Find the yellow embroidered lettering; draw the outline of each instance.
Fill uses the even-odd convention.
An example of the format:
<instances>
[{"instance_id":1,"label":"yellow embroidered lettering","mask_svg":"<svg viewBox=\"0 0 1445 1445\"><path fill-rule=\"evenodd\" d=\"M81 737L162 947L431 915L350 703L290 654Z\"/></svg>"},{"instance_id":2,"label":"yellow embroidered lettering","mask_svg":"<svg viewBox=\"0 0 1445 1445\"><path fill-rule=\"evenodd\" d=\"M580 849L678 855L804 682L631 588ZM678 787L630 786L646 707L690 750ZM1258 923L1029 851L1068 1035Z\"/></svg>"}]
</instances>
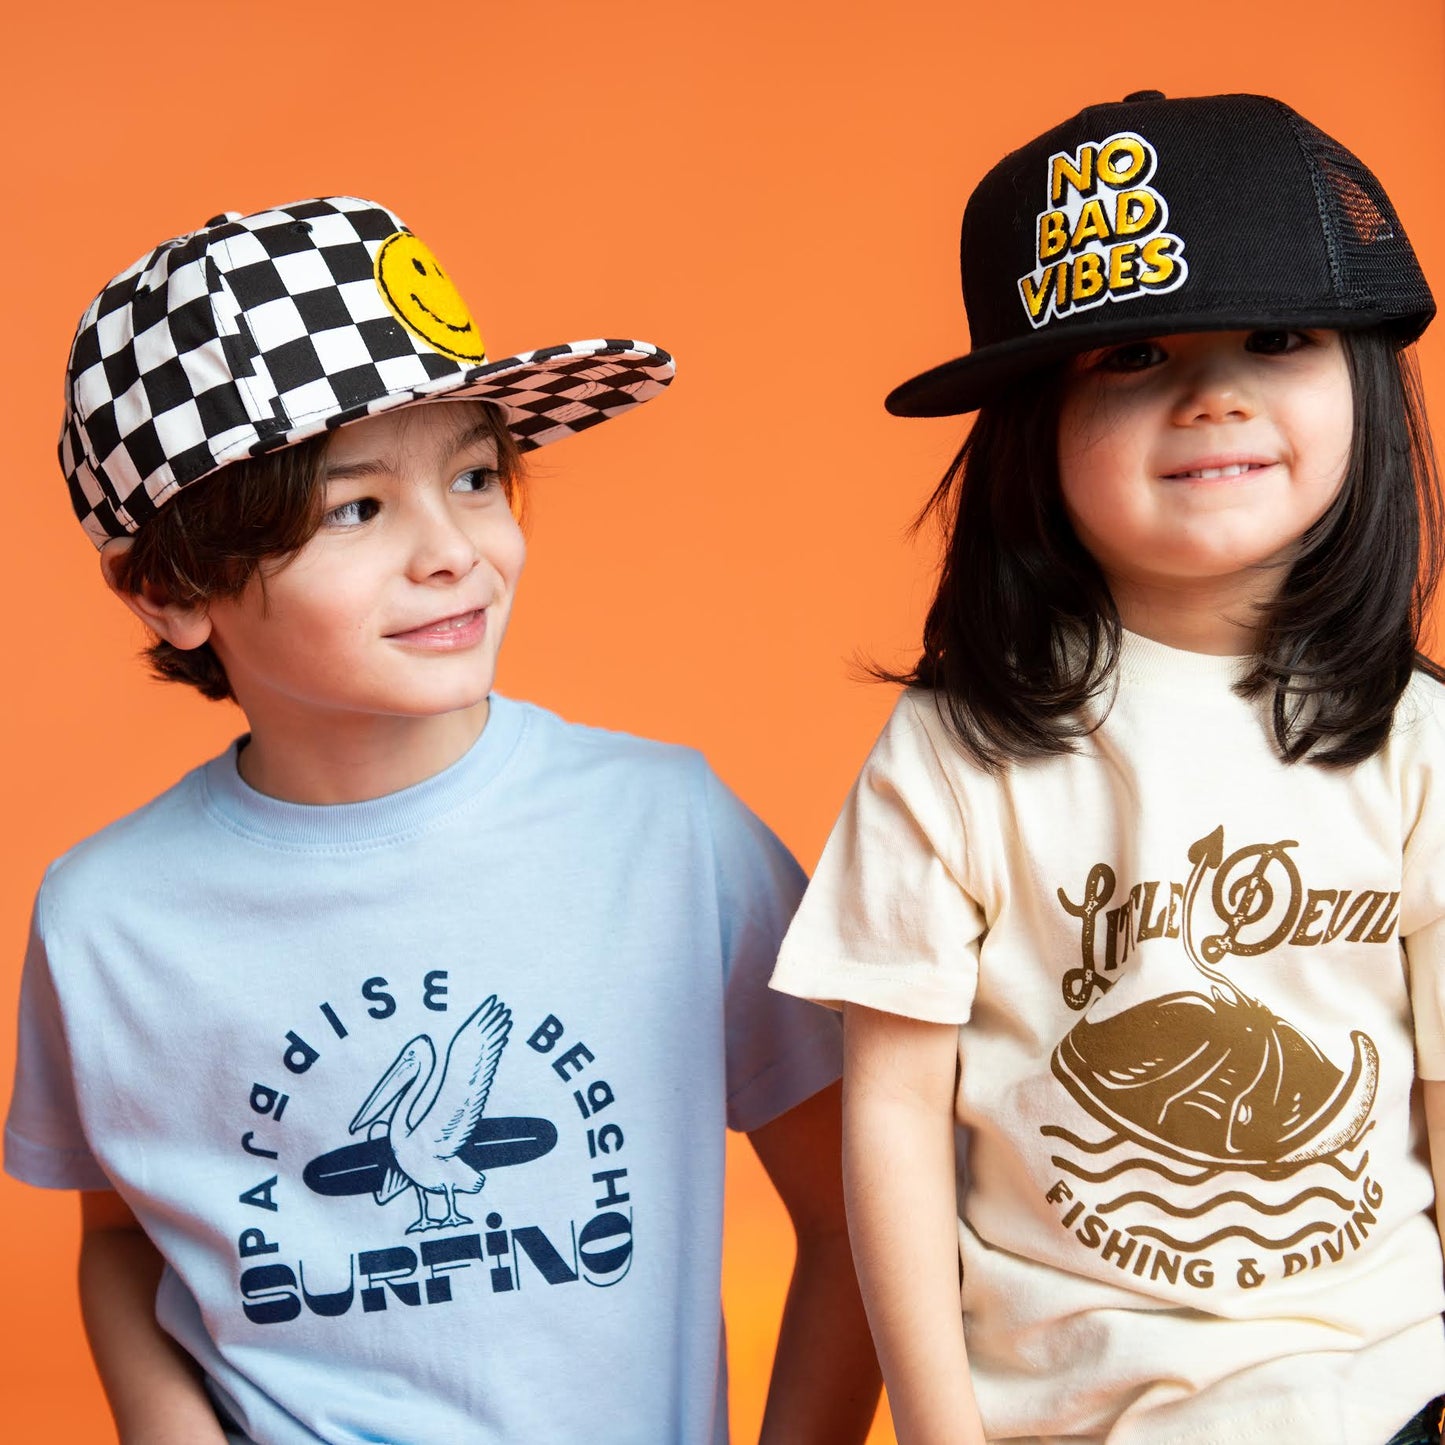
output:
<instances>
[{"instance_id":1,"label":"yellow embroidered lettering","mask_svg":"<svg viewBox=\"0 0 1445 1445\"><path fill-rule=\"evenodd\" d=\"M1110 300L1121 301L1148 290L1174 290L1188 278L1183 239L1167 231L1169 220L1167 199L1150 184L1157 162L1156 153L1140 135L1122 132L1049 157L1048 167L1048 206L1036 215L1035 267L1019 281L1020 295L1034 327Z\"/></svg>"},{"instance_id":2,"label":"yellow embroidered lettering","mask_svg":"<svg viewBox=\"0 0 1445 1445\"><path fill-rule=\"evenodd\" d=\"M1052 158L1050 170L1050 204L1057 206L1063 203L1066 195L1066 188L1070 187L1083 197L1089 195L1094 189L1094 169L1096 146L1084 145L1074 158L1062 153Z\"/></svg>"},{"instance_id":3,"label":"yellow embroidered lettering","mask_svg":"<svg viewBox=\"0 0 1445 1445\"><path fill-rule=\"evenodd\" d=\"M1160 214L1159 200L1149 189L1133 189L1118 193L1116 201L1113 228L1114 234L1121 237L1135 235L1152 229Z\"/></svg>"},{"instance_id":4,"label":"yellow embroidered lettering","mask_svg":"<svg viewBox=\"0 0 1445 1445\"><path fill-rule=\"evenodd\" d=\"M1143 141L1138 137L1128 134L1122 134L1111 138L1099 150L1096 161L1096 174L1103 183L1116 190L1127 185L1140 176L1150 158Z\"/></svg>"},{"instance_id":5,"label":"yellow embroidered lettering","mask_svg":"<svg viewBox=\"0 0 1445 1445\"><path fill-rule=\"evenodd\" d=\"M1071 249L1077 250L1092 240L1107 241L1110 236L1109 224L1103 201L1096 198L1085 202L1070 239Z\"/></svg>"},{"instance_id":6,"label":"yellow embroidered lettering","mask_svg":"<svg viewBox=\"0 0 1445 1445\"><path fill-rule=\"evenodd\" d=\"M1069 247L1069 234L1066 213L1058 210L1049 210L1040 215L1037 253L1040 262L1048 261L1058 256Z\"/></svg>"},{"instance_id":7,"label":"yellow embroidered lettering","mask_svg":"<svg viewBox=\"0 0 1445 1445\"><path fill-rule=\"evenodd\" d=\"M1073 264L1073 297L1076 305L1084 304L1096 297L1104 290L1104 269L1101 257L1095 252L1086 251L1076 257Z\"/></svg>"},{"instance_id":8,"label":"yellow embroidered lettering","mask_svg":"<svg viewBox=\"0 0 1445 1445\"><path fill-rule=\"evenodd\" d=\"M1019 283L1023 298L1031 318L1037 321L1042 318L1050 299L1054 267L1050 266L1040 277L1024 276Z\"/></svg>"},{"instance_id":9,"label":"yellow embroidered lettering","mask_svg":"<svg viewBox=\"0 0 1445 1445\"><path fill-rule=\"evenodd\" d=\"M1171 235L1165 234L1151 237L1141 248L1141 259L1143 266L1139 274L1140 284L1151 289L1160 289L1170 286L1175 280L1182 264L1175 254L1178 239Z\"/></svg>"},{"instance_id":10,"label":"yellow embroidered lettering","mask_svg":"<svg viewBox=\"0 0 1445 1445\"><path fill-rule=\"evenodd\" d=\"M1135 264L1139 248L1135 242L1125 242L1111 247L1109 254L1109 272L1108 289L1115 294L1126 294L1136 288L1138 283L1135 268Z\"/></svg>"}]
</instances>

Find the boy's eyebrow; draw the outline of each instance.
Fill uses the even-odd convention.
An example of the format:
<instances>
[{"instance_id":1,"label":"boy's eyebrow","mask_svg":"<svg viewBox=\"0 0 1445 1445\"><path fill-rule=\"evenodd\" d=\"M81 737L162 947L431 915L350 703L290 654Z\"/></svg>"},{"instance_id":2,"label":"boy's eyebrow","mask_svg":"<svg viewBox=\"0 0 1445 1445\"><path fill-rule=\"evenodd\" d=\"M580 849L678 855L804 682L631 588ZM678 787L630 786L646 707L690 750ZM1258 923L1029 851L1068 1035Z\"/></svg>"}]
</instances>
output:
<instances>
[{"instance_id":1,"label":"boy's eyebrow","mask_svg":"<svg viewBox=\"0 0 1445 1445\"><path fill-rule=\"evenodd\" d=\"M328 463L323 469L323 480L328 481L393 474L397 468L392 460L381 458L373 458L337 463Z\"/></svg>"},{"instance_id":2,"label":"boy's eyebrow","mask_svg":"<svg viewBox=\"0 0 1445 1445\"><path fill-rule=\"evenodd\" d=\"M452 444L453 453L460 452L484 442L496 442L493 424L486 421L479 421L459 434Z\"/></svg>"},{"instance_id":3,"label":"boy's eyebrow","mask_svg":"<svg viewBox=\"0 0 1445 1445\"><path fill-rule=\"evenodd\" d=\"M367 458L325 464L321 478L327 482L339 480L358 479L381 475L394 475L398 469L397 458L390 456ZM486 442L496 442L492 426L483 420L459 432L450 442L444 443L445 454L448 458Z\"/></svg>"}]
</instances>

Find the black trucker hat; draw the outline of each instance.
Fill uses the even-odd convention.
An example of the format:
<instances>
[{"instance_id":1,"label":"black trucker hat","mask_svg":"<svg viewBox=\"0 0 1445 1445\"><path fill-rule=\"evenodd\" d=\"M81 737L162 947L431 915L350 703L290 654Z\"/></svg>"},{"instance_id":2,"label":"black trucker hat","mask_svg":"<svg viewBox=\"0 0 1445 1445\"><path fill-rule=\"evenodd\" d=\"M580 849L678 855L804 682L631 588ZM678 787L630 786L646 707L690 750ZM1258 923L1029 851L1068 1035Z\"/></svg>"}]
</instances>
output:
<instances>
[{"instance_id":1,"label":"black trucker hat","mask_svg":"<svg viewBox=\"0 0 1445 1445\"><path fill-rule=\"evenodd\" d=\"M1279 100L1247 94L1167 99L1159 91L1139 91L1116 103L1091 106L1002 159L981 181L966 204L961 234L961 272L972 351L903 382L885 400L888 411L905 417L966 413L986 403L999 388L1038 367L1085 349L1170 333L1277 326L1346 329L1385 326L1404 344L1416 339L1435 314L1434 300L1403 229L1379 181L1358 158Z\"/></svg>"}]
</instances>

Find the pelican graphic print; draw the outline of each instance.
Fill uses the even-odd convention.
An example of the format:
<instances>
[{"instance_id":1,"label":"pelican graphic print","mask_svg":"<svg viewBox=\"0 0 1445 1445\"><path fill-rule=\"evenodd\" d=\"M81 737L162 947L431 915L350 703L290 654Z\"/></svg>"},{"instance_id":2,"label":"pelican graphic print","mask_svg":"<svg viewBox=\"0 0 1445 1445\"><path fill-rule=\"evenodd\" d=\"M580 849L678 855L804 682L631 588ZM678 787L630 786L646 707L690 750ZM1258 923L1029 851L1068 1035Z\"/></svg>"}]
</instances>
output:
<instances>
[{"instance_id":1,"label":"pelican graphic print","mask_svg":"<svg viewBox=\"0 0 1445 1445\"><path fill-rule=\"evenodd\" d=\"M1324 947L1340 937L1355 943L1391 943L1397 929L1398 893L1304 886L1293 839L1252 842L1228 851L1222 826L1189 847L1184 882L1145 881L1119 897L1114 870L1095 863L1078 894L1059 888L1058 902L1079 924L1080 963L1061 978L1064 1004L1080 1016L1052 1051L1051 1071L1076 1110L1070 1121L1043 1125L1058 1175L1045 1195L1080 1245L1138 1278L1212 1288L1226 1264L1232 1281L1248 1289L1337 1261L1362 1247L1377 1220L1384 1189L1369 1173L1368 1141L1379 1076L1377 1045L1357 1028L1312 1038L1231 975L1243 964L1284 946ZM1119 1009L1096 1006L1113 989L1130 954L1153 938L1176 938L1195 982Z\"/></svg>"},{"instance_id":2,"label":"pelican graphic print","mask_svg":"<svg viewBox=\"0 0 1445 1445\"><path fill-rule=\"evenodd\" d=\"M496 993L467 1009L454 1008L447 970L430 970L406 984L380 975L358 980L351 1004L318 999L314 1027L286 1029L279 1059L286 1085L273 1070L253 1083L244 1100L252 1124L241 1137L242 1157L267 1162L272 1172L236 1193L238 1304L252 1326L279 1326L304 1316L331 1319L458 1304L568 1286L612 1287L629 1276L634 1249L632 1193L623 1121L626 1110L591 1046L555 1013L544 1013L524 1026ZM533 1101L548 1113L517 1110L517 1101Z\"/></svg>"},{"instance_id":3,"label":"pelican graphic print","mask_svg":"<svg viewBox=\"0 0 1445 1445\"><path fill-rule=\"evenodd\" d=\"M370 1193L382 1206L409 1189L415 1192L418 1214L408 1234L472 1223L457 1207L456 1194L479 1194L486 1181L485 1169L527 1162L550 1151L558 1140L555 1125L543 1118L486 1118L483 1113L491 1085L512 1027L512 1014L493 994L460 1025L449 1045L441 1072L436 1071L436 1049L427 1033L408 1040L351 1120L349 1133L367 1130L366 1142L336 1149L309 1162L303 1180L315 1193L331 1195ZM445 1211L439 1218L429 1213L428 1196L439 1196Z\"/></svg>"}]
</instances>

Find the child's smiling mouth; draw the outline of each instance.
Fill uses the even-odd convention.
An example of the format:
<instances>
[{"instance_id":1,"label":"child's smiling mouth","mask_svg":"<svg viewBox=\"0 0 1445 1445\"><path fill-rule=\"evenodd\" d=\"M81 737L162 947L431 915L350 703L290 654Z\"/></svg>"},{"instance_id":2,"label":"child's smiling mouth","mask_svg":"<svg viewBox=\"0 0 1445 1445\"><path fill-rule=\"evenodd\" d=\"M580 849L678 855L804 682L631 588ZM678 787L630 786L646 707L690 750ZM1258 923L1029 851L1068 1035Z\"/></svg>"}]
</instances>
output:
<instances>
[{"instance_id":1,"label":"child's smiling mouth","mask_svg":"<svg viewBox=\"0 0 1445 1445\"><path fill-rule=\"evenodd\" d=\"M480 640L485 633L487 608L483 607L452 615L412 628L385 635L389 640L418 645L449 649L469 646Z\"/></svg>"},{"instance_id":2,"label":"child's smiling mouth","mask_svg":"<svg viewBox=\"0 0 1445 1445\"><path fill-rule=\"evenodd\" d=\"M1162 480L1171 481L1227 479L1267 469L1275 465L1274 461L1256 458L1238 459L1217 459L1212 458L1162 474Z\"/></svg>"}]
</instances>

